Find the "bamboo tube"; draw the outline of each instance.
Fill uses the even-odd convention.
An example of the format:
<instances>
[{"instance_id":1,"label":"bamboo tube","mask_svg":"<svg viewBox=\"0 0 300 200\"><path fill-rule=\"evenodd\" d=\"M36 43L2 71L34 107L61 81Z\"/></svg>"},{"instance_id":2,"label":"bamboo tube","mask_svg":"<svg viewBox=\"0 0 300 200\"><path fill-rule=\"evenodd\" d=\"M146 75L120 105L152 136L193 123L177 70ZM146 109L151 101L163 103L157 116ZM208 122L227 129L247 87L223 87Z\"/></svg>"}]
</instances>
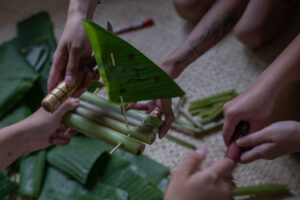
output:
<instances>
[{"instance_id":1,"label":"bamboo tube","mask_svg":"<svg viewBox=\"0 0 300 200\"><path fill-rule=\"evenodd\" d=\"M252 195L256 196L263 195L289 195L290 193L290 192L286 185L282 184L263 184L265 185L261 185L247 186L234 188L232 191L232 196L239 196Z\"/></svg>"},{"instance_id":2,"label":"bamboo tube","mask_svg":"<svg viewBox=\"0 0 300 200\"><path fill-rule=\"evenodd\" d=\"M138 155L142 153L146 145L130 137L128 137L115 131L111 129L98 124L75 113L70 113L70 112L65 114L63 118L63 123L67 126L84 134L93 138L102 140L114 146L119 144L120 143L121 143L120 148L131 153Z\"/></svg>"},{"instance_id":3,"label":"bamboo tube","mask_svg":"<svg viewBox=\"0 0 300 200\"><path fill-rule=\"evenodd\" d=\"M155 135L153 131L151 131L135 127L131 125L128 125L128 129L125 124L121 122L102 115L101 113L95 112L82 107L79 107L74 111L78 114L99 124L104 125L104 126L112 129L125 135L131 134L131 137L151 145L155 140Z\"/></svg>"}]
</instances>

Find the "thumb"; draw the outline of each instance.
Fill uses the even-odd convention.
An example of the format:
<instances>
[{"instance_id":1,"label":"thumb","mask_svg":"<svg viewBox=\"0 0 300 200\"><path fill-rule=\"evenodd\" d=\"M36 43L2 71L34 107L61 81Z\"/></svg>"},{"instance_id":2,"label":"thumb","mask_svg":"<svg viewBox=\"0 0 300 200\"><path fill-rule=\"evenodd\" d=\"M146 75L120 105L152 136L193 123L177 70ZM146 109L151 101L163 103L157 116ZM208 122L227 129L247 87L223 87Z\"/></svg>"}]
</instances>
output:
<instances>
[{"instance_id":1,"label":"thumb","mask_svg":"<svg viewBox=\"0 0 300 200\"><path fill-rule=\"evenodd\" d=\"M73 98L70 97L70 98L63 103L59 108L59 109L55 111L55 118L61 119L66 112L76 109L79 105L79 99Z\"/></svg>"},{"instance_id":2,"label":"thumb","mask_svg":"<svg viewBox=\"0 0 300 200\"><path fill-rule=\"evenodd\" d=\"M201 147L203 148L199 148L196 152L194 152L188 155L180 165L177 170L175 175L174 176L178 178L185 179L187 178L194 173L195 173L198 168L198 167L205 158L207 153L207 151L205 147Z\"/></svg>"}]
</instances>

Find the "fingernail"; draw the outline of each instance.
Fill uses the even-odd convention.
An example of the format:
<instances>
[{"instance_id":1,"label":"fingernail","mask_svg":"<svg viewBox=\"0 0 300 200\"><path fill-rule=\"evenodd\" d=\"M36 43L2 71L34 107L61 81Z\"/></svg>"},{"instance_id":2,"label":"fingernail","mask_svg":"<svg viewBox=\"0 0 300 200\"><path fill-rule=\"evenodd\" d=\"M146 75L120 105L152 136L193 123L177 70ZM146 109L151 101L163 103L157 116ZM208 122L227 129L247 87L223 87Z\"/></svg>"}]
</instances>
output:
<instances>
[{"instance_id":1,"label":"fingernail","mask_svg":"<svg viewBox=\"0 0 300 200\"><path fill-rule=\"evenodd\" d=\"M72 98L71 101L72 104L77 105L78 105L80 101L78 101L80 100L76 98Z\"/></svg>"},{"instance_id":2,"label":"fingernail","mask_svg":"<svg viewBox=\"0 0 300 200\"><path fill-rule=\"evenodd\" d=\"M197 149L196 152L200 155L202 156L206 154L206 148L205 147L201 147Z\"/></svg>"},{"instance_id":3,"label":"fingernail","mask_svg":"<svg viewBox=\"0 0 300 200\"><path fill-rule=\"evenodd\" d=\"M241 145L243 143L243 139L241 138L237 140L236 143L237 145Z\"/></svg>"},{"instance_id":4,"label":"fingernail","mask_svg":"<svg viewBox=\"0 0 300 200\"><path fill-rule=\"evenodd\" d=\"M66 76L65 80L67 84L72 84L73 80L73 77L69 75L67 76Z\"/></svg>"}]
</instances>

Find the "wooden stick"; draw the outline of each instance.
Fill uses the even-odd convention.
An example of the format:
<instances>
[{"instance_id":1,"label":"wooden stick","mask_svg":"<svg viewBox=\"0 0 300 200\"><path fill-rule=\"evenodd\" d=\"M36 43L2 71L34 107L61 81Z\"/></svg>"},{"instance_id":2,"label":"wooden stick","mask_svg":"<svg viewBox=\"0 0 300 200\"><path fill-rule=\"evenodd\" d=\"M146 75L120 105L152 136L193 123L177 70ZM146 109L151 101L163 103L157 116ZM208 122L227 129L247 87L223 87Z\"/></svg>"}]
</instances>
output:
<instances>
[{"instance_id":1,"label":"wooden stick","mask_svg":"<svg viewBox=\"0 0 300 200\"><path fill-rule=\"evenodd\" d=\"M110 154L114 153L122 144L123 143L120 143L114 147L110 152Z\"/></svg>"},{"instance_id":2,"label":"wooden stick","mask_svg":"<svg viewBox=\"0 0 300 200\"><path fill-rule=\"evenodd\" d=\"M64 135L67 136L71 129L69 128L65 131Z\"/></svg>"},{"instance_id":3,"label":"wooden stick","mask_svg":"<svg viewBox=\"0 0 300 200\"><path fill-rule=\"evenodd\" d=\"M113 53L110 53L110 54L111 59L112 63L113 68L115 65L115 61Z\"/></svg>"}]
</instances>

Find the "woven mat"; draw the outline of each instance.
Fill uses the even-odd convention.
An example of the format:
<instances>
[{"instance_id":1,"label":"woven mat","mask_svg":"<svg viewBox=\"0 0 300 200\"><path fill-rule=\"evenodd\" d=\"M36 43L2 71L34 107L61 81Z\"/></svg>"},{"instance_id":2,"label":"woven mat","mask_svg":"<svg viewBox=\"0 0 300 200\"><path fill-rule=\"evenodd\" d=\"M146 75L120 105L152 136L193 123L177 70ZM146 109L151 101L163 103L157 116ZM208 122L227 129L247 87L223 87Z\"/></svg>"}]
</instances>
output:
<instances>
[{"instance_id":1,"label":"woven mat","mask_svg":"<svg viewBox=\"0 0 300 200\"><path fill-rule=\"evenodd\" d=\"M186 92L189 100L195 99L215 93L234 88L239 92L247 88L282 50L292 39L299 32L299 28L300 11L287 29L288 31L282 34L274 41L260 49L253 51L246 48L236 40L234 36L230 34L195 62L188 67L177 81ZM121 36L141 51L156 63L161 62L187 35L193 26L178 17L173 7L171 0L140 0L136 1L130 0L112 0L114 1L103 0L103 4L98 6L94 20L105 27L107 19L116 27L125 25L152 17L155 21L155 26L141 30L125 34ZM248 185L266 183L280 183L287 184L296 197L287 199L300 199L300 159L295 156L288 155L272 161L266 161L262 160L246 165L239 165L235 171L234 176L238 181L238 185ZM44 10L49 12L54 23L56 37L60 39L66 17L67 7L69 1L65 0L46 1L34 0L29 1L13 0L0 2L0 41L1 43L12 38L16 35L15 28L15 23L39 11ZM173 173L181 161L191 150L164 139L146 147L145 154L162 163L171 167ZM195 139L172 131L169 133L185 139L198 146L205 146L209 149L209 153L205 163L206 164L223 157L224 143L220 132L213 133L201 139Z\"/></svg>"}]
</instances>

